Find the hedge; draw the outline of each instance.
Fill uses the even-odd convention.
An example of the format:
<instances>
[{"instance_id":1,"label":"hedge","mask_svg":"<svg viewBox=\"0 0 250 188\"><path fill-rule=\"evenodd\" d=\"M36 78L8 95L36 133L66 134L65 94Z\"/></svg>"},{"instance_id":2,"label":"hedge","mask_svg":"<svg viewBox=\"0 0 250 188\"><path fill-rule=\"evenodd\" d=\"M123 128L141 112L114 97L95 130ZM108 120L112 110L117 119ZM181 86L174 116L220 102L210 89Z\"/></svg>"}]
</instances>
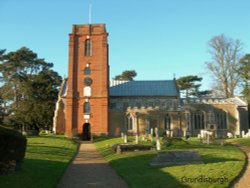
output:
<instances>
[{"instance_id":1,"label":"hedge","mask_svg":"<svg viewBox=\"0 0 250 188\"><path fill-rule=\"evenodd\" d=\"M14 171L21 169L21 165L23 161L25 154L27 143L27 141L25 137L20 133L12 129L5 128L1 126L0 127L0 175L8 174L9 172Z\"/></svg>"}]
</instances>

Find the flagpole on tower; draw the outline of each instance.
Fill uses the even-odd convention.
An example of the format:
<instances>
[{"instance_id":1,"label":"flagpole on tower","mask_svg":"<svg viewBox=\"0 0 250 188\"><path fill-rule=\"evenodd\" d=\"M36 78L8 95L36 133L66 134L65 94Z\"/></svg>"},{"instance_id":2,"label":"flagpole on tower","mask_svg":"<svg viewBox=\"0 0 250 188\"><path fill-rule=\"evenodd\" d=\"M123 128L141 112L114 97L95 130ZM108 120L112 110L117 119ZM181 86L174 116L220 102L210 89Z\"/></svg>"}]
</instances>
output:
<instances>
[{"instance_id":1,"label":"flagpole on tower","mask_svg":"<svg viewBox=\"0 0 250 188\"><path fill-rule=\"evenodd\" d=\"M89 24L91 24L92 19L91 21L92 17L91 18L92 15L92 11L91 13L92 9L92 4L90 2L89 7Z\"/></svg>"}]
</instances>

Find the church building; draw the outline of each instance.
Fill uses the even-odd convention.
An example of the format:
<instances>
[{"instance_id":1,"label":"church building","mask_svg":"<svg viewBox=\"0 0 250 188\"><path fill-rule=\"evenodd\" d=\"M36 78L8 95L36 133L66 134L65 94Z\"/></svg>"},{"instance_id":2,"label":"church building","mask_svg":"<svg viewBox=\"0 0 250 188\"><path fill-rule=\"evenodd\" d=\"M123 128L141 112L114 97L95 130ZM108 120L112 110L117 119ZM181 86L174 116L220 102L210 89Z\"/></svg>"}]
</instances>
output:
<instances>
[{"instance_id":1,"label":"church building","mask_svg":"<svg viewBox=\"0 0 250 188\"><path fill-rule=\"evenodd\" d=\"M98 135L119 136L123 133L130 135L144 135L149 134L153 127L158 129L160 135L169 134L170 136L177 137L188 135L193 136L197 136L201 130L211 130L215 131L217 137L226 137L229 132L235 136L240 136L242 130L246 131L249 129L248 122L248 118L247 103L238 97L232 98L221 98L187 99L181 98L175 79L171 80L157 80L123 81L109 80L109 64L108 35L105 24L85 24L83 25L73 25L72 31L69 35L69 43L68 78L63 81L58 97L54 119L54 131L57 133L64 133L68 136L78 136L84 140L90 140L92 136Z\"/></svg>"}]
</instances>

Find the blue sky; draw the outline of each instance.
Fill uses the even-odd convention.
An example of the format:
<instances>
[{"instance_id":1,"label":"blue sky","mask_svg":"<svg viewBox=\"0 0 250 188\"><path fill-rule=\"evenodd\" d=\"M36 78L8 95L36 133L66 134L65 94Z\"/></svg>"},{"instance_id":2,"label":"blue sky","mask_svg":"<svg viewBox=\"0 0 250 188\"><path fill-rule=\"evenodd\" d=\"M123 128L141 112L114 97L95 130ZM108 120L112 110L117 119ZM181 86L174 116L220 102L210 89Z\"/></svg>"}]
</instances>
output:
<instances>
[{"instance_id":1,"label":"blue sky","mask_svg":"<svg viewBox=\"0 0 250 188\"><path fill-rule=\"evenodd\" d=\"M90 2L92 5L92 23L106 23L109 34L109 44L110 48L109 61L111 69L111 78L125 70L130 69L134 69L138 72L137 80L151 80L172 79L174 74L178 77L188 75L198 75L204 78L203 85L208 89L210 82L210 76L204 65L205 62L210 60L207 42L214 36L224 33L225 35L234 39L240 39L244 44L244 53L250 53L250 0L0 0L0 49L7 49L7 51L13 51L25 46L31 49L47 61L54 63L54 69L59 72L62 76L67 76L68 56L68 34L71 32L72 24L83 24L88 23L88 9Z\"/></svg>"}]
</instances>

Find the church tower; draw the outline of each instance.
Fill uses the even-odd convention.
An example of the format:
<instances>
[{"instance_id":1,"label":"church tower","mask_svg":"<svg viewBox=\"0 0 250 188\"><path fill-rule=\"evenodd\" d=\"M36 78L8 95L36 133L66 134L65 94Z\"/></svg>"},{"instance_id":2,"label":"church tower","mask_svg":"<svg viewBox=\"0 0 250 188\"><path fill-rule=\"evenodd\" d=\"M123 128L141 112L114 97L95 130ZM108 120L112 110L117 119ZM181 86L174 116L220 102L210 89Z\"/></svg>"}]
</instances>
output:
<instances>
[{"instance_id":1,"label":"church tower","mask_svg":"<svg viewBox=\"0 0 250 188\"><path fill-rule=\"evenodd\" d=\"M72 33L69 34L69 58L68 71L67 90L65 98L65 131L66 135L71 136L75 134L81 136L83 140L89 140L94 135L108 135L108 101L109 75L108 52L108 34L106 30L105 24L86 24L84 25L73 25Z\"/></svg>"}]
</instances>

